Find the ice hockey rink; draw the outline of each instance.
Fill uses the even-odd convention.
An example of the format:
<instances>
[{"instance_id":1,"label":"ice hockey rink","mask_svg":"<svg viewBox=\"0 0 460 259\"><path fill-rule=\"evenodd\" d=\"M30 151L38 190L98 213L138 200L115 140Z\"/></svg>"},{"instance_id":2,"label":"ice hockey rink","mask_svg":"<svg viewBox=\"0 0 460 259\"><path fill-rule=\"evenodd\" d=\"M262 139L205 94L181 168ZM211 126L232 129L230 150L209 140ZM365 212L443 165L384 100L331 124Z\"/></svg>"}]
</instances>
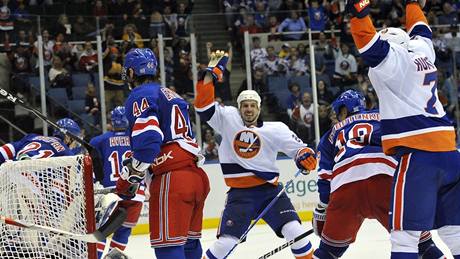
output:
<instances>
[{"instance_id":1,"label":"ice hockey rink","mask_svg":"<svg viewBox=\"0 0 460 259\"><path fill-rule=\"evenodd\" d=\"M367 258L378 259L390 258L390 246L389 235L381 225L375 220L366 220L361 228L356 241L347 251L342 258L365 259ZM253 228L249 234L246 242L239 245L229 258L248 259L258 258L273 249L283 244L286 241L277 237L267 225L258 225ZM133 259L143 258L148 259L155 258L153 251L149 248L148 235L137 235L130 238L127 248L125 252ZM203 250L206 250L215 240L216 229L208 229L203 231L203 235L202 239ZM294 258L290 252L290 248L287 248L269 258L278 259ZM436 243L446 255L448 259L453 259L445 246L439 239L435 232L432 232ZM319 238L313 234L308 237L312 242L314 247L318 247L319 243ZM307 222L302 223L310 230L311 224Z\"/></svg>"}]
</instances>

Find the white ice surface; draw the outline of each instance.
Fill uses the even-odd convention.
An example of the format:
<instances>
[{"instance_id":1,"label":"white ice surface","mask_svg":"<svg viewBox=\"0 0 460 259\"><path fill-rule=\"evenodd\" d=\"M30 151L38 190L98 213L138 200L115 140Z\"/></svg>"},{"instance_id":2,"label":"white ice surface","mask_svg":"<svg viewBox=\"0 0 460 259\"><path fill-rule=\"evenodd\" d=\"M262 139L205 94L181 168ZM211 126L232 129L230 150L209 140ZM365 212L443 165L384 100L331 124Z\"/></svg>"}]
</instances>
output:
<instances>
[{"instance_id":1,"label":"white ice surface","mask_svg":"<svg viewBox=\"0 0 460 259\"><path fill-rule=\"evenodd\" d=\"M364 259L368 258L375 259L381 259L390 258L390 246L389 235L377 221L373 220L366 220L361 228L355 243L351 245L342 258L347 259ZM277 237L267 225L258 225L251 230L245 243L240 244L229 258L248 259L258 258L278 246L282 245L286 241ZM127 248L125 252L133 259L151 259L155 258L154 254L149 245L149 240L148 235L137 235L130 238ZM203 230L202 244L204 252L215 240L215 229ZM269 258L278 259L294 258L290 252L290 248L287 248ZM441 250L446 254L448 259L452 259L445 245L439 239L435 232L432 232L436 243ZM309 236L314 248L318 247L319 243L319 238L313 234ZM309 222L303 223L309 230L311 226Z\"/></svg>"}]
</instances>

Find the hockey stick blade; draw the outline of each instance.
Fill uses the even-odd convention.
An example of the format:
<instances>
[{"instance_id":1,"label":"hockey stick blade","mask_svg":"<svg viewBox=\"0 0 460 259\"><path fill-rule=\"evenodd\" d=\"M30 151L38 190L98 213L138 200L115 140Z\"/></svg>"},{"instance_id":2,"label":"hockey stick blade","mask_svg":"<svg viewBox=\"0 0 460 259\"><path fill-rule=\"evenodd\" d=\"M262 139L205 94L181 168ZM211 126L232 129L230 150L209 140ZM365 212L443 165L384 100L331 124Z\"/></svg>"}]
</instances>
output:
<instances>
[{"instance_id":1,"label":"hockey stick blade","mask_svg":"<svg viewBox=\"0 0 460 259\"><path fill-rule=\"evenodd\" d=\"M313 233L314 231L315 230L311 229L310 230L300 235L292 240L287 242L271 251L258 258L259 259L264 259L269 257L277 253L287 247L288 247L304 238Z\"/></svg>"},{"instance_id":2,"label":"hockey stick blade","mask_svg":"<svg viewBox=\"0 0 460 259\"><path fill-rule=\"evenodd\" d=\"M53 233L59 235L64 236L68 236L69 238L78 240L91 243L96 243L102 241L105 237L103 236L97 231L93 233L87 234L77 234L62 230L50 227L38 225L36 224L26 223L19 220L15 220L7 217L1 216L0 215L0 220L4 222L5 224L12 225L19 227L31 229L41 231L45 231Z\"/></svg>"},{"instance_id":3,"label":"hockey stick blade","mask_svg":"<svg viewBox=\"0 0 460 259\"><path fill-rule=\"evenodd\" d=\"M127 217L127 213L126 209L120 207L116 207L118 208L112 213L107 221L96 231L102 238L102 240L112 234L123 224Z\"/></svg>"},{"instance_id":4,"label":"hockey stick blade","mask_svg":"<svg viewBox=\"0 0 460 259\"><path fill-rule=\"evenodd\" d=\"M96 189L94 190L94 194L102 194L115 193L115 190L117 190L113 187L108 187L110 188Z\"/></svg>"}]
</instances>

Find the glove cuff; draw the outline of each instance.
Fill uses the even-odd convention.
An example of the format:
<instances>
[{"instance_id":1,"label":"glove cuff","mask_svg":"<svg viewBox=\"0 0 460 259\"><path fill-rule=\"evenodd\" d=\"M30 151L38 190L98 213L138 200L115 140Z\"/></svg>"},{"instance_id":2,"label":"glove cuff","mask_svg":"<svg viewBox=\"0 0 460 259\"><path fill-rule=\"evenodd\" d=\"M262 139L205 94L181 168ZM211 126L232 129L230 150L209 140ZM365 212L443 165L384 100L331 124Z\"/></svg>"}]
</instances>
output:
<instances>
[{"instance_id":1,"label":"glove cuff","mask_svg":"<svg viewBox=\"0 0 460 259\"><path fill-rule=\"evenodd\" d=\"M146 171L149 168L150 164L151 163L146 163L136 160L133 156L132 161L132 168L137 171L142 172Z\"/></svg>"}]
</instances>

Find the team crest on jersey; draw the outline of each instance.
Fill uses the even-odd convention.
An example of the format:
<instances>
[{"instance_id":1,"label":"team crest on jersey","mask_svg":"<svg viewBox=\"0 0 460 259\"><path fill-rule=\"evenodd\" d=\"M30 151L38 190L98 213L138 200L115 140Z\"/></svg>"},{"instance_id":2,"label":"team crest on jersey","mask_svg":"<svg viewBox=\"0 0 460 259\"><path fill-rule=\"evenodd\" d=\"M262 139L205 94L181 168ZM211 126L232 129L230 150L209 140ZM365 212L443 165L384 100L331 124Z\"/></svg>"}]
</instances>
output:
<instances>
[{"instance_id":1,"label":"team crest on jersey","mask_svg":"<svg viewBox=\"0 0 460 259\"><path fill-rule=\"evenodd\" d=\"M233 143L233 147L236 154L240 157L247 159L255 157L259 152L261 147L261 142L260 138L255 132L248 130L244 130L239 132L238 132L235 137Z\"/></svg>"}]
</instances>

